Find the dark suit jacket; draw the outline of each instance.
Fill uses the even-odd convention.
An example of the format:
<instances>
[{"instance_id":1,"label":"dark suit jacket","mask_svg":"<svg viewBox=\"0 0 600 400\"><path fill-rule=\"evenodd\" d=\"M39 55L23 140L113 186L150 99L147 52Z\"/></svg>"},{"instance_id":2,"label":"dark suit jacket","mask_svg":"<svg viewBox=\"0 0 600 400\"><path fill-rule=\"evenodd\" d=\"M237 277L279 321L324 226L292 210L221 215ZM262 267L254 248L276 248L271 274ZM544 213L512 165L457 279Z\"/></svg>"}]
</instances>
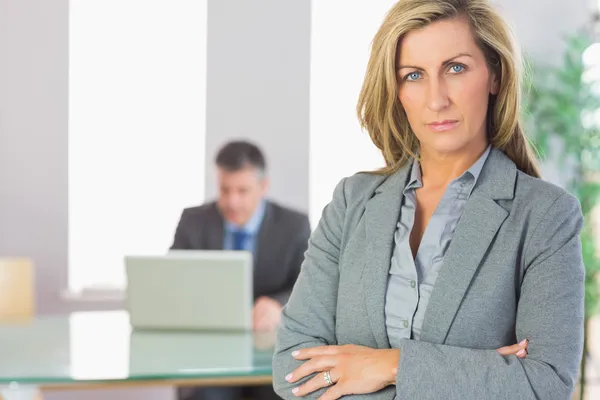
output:
<instances>
[{"instance_id":1,"label":"dark suit jacket","mask_svg":"<svg viewBox=\"0 0 600 400\"><path fill-rule=\"evenodd\" d=\"M282 305L286 304L299 273L306 249L311 231L307 215L288 209L267 200L263 220L258 233L254 263L254 298L268 296L279 301ZM188 208L183 211L177 228L171 249L184 250L223 250L224 227L225 223L215 201L196 207Z\"/></svg>"}]
</instances>

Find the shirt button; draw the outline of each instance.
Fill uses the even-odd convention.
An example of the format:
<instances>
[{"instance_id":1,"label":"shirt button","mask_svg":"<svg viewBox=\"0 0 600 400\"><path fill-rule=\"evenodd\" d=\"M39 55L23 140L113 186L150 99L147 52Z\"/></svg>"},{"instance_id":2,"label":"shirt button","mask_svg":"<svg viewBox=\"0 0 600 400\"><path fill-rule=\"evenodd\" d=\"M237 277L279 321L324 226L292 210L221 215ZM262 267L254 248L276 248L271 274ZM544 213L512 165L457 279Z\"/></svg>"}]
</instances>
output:
<instances>
[{"instance_id":1,"label":"shirt button","mask_svg":"<svg viewBox=\"0 0 600 400\"><path fill-rule=\"evenodd\" d=\"M404 327L407 328L409 327L409 323L406 319L404 322Z\"/></svg>"},{"instance_id":2,"label":"shirt button","mask_svg":"<svg viewBox=\"0 0 600 400\"><path fill-rule=\"evenodd\" d=\"M414 288L416 287L416 283L414 280L410 282L411 287Z\"/></svg>"}]
</instances>

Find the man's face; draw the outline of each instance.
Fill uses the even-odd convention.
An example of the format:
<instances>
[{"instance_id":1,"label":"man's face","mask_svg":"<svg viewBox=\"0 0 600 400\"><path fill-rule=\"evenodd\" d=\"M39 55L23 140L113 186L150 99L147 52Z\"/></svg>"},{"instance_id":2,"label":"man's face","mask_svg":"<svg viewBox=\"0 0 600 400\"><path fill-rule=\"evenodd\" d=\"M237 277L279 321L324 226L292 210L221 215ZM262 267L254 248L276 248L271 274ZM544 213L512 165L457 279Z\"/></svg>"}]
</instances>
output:
<instances>
[{"instance_id":1,"label":"man's face","mask_svg":"<svg viewBox=\"0 0 600 400\"><path fill-rule=\"evenodd\" d=\"M267 180L260 171L250 166L243 169L235 171L228 171L218 167L219 197L218 204L225 220L236 225L244 225L251 218L265 194L268 186Z\"/></svg>"}]
</instances>

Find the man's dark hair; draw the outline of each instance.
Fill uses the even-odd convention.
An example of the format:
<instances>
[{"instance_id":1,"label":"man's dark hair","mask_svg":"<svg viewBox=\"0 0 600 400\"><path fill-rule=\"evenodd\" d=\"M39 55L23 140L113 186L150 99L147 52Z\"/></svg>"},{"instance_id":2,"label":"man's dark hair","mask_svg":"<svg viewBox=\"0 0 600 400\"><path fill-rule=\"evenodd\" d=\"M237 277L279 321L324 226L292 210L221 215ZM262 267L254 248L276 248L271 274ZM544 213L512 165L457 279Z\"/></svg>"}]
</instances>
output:
<instances>
[{"instance_id":1,"label":"man's dark hair","mask_svg":"<svg viewBox=\"0 0 600 400\"><path fill-rule=\"evenodd\" d=\"M257 146L247 141L232 141L223 146L219 151L216 157L216 162L217 166L227 171L233 172L241 170L250 166L256 168L259 172L264 174L266 170L266 163L262 152Z\"/></svg>"}]
</instances>

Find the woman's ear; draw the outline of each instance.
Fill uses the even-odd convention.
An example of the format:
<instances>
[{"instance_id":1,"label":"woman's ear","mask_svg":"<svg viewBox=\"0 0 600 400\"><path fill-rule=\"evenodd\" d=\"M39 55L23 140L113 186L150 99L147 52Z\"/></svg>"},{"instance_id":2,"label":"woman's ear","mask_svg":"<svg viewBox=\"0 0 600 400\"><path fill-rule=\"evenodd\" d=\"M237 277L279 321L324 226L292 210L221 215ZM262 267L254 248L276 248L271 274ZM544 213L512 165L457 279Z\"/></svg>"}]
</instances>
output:
<instances>
[{"instance_id":1,"label":"woman's ear","mask_svg":"<svg viewBox=\"0 0 600 400\"><path fill-rule=\"evenodd\" d=\"M495 95L497 95L499 91L500 84L499 79L498 79L496 74L494 73L492 73L490 80L490 88L489 90L490 94Z\"/></svg>"}]
</instances>

